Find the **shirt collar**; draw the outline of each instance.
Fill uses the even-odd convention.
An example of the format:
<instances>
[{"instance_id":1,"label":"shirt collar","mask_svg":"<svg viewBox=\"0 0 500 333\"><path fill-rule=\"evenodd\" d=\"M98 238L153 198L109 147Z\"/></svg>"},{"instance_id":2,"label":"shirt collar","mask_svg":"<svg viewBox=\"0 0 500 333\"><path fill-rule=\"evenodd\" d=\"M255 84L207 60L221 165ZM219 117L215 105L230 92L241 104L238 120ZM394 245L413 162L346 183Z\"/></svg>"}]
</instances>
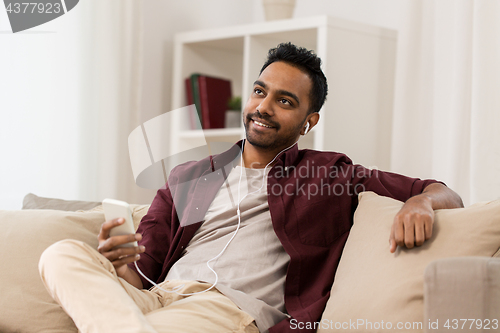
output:
<instances>
[{"instance_id":1,"label":"shirt collar","mask_svg":"<svg viewBox=\"0 0 500 333\"><path fill-rule=\"evenodd\" d=\"M217 155L211 156L211 166L212 172L219 169L234 162L237 157L238 159L242 150L243 140L240 140L235 144L228 150L222 153ZM297 143L292 148L280 153L276 160L277 161L275 165L283 165L284 167L288 167L294 165L298 156L299 152Z\"/></svg>"}]
</instances>

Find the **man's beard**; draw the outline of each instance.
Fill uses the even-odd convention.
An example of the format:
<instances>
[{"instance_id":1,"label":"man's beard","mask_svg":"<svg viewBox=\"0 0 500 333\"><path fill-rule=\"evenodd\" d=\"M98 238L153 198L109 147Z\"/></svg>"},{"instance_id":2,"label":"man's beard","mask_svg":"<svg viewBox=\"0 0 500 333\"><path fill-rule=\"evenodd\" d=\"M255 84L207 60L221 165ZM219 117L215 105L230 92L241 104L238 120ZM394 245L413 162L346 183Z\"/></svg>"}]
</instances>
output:
<instances>
[{"instance_id":1,"label":"man's beard","mask_svg":"<svg viewBox=\"0 0 500 333\"><path fill-rule=\"evenodd\" d=\"M296 129L291 133L285 137L278 137L274 140L264 140L260 135L253 132L253 137L249 132L249 128L251 123L253 119L260 119L272 125L277 132L281 127L280 125L275 122L271 121L268 116L264 116L257 110L254 114L248 114L244 123L246 135L246 139L252 146L268 150L275 150L284 147L288 147L296 142L296 137L302 127L302 124L298 125Z\"/></svg>"}]
</instances>

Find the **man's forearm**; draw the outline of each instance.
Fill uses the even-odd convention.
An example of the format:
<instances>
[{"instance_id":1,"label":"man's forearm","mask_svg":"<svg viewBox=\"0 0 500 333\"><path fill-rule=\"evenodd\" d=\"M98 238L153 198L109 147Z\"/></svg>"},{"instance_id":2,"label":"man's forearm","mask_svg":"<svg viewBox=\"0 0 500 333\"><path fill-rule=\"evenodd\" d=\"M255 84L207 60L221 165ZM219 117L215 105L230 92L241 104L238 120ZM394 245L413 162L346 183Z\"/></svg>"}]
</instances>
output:
<instances>
[{"instance_id":1,"label":"man's forearm","mask_svg":"<svg viewBox=\"0 0 500 333\"><path fill-rule=\"evenodd\" d=\"M460 208L464 207L462 200L458 194L444 185L439 183L434 183L427 186L424 190L421 195L427 197L430 201L433 210L442 209Z\"/></svg>"}]
</instances>

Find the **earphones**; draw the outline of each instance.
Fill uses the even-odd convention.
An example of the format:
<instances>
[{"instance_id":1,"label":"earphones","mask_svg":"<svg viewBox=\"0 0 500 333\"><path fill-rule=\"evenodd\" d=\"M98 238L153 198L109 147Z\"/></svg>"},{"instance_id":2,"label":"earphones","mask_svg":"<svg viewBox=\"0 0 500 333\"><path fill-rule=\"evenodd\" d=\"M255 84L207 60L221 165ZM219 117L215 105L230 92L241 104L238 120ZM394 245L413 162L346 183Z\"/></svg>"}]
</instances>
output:
<instances>
[{"instance_id":1,"label":"earphones","mask_svg":"<svg viewBox=\"0 0 500 333\"><path fill-rule=\"evenodd\" d=\"M307 122L305 128L304 136L305 135L308 133L309 127L310 127L309 122Z\"/></svg>"}]
</instances>

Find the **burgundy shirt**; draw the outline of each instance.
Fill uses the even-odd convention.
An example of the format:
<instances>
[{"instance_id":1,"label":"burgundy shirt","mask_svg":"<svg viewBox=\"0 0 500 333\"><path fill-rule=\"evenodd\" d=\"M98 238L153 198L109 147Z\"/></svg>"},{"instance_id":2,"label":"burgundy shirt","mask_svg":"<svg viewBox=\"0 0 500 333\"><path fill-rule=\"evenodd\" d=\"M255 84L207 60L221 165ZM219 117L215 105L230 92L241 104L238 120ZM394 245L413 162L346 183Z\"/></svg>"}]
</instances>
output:
<instances>
[{"instance_id":1,"label":"burgundy shirt","mask_svg":"<svg viewBox=\"0 0 500 333\"><path fill-rule=\"evenodd\" d=\"M369 169L354 164L345 154L310 150L299 150L296 146L280 154L268 175L267 187L269 208L274 230L290 258L285 285L285 306L289 315L298 322L312 322L319 321L328 299L338 264L353 221L353 215L358 203L357 194L363 191L370 191L402 201L422 192L426 186L437 181L412 178L392 173ZM176 167L170 174L168 183L158 191L147 214L143 218L137 231L144 236L139 244L146 246L146 252L142 254L138 265L145 275L158 283L163 282L169 269L180 257L183 251L201 224L208 209L232 167L239 162L241 141L225 152L199 161L188 162ZM294 332L287 319L270 328L270 332ZM141 277L145 289L152 285Z\"/></svg>"}]
</instances>

